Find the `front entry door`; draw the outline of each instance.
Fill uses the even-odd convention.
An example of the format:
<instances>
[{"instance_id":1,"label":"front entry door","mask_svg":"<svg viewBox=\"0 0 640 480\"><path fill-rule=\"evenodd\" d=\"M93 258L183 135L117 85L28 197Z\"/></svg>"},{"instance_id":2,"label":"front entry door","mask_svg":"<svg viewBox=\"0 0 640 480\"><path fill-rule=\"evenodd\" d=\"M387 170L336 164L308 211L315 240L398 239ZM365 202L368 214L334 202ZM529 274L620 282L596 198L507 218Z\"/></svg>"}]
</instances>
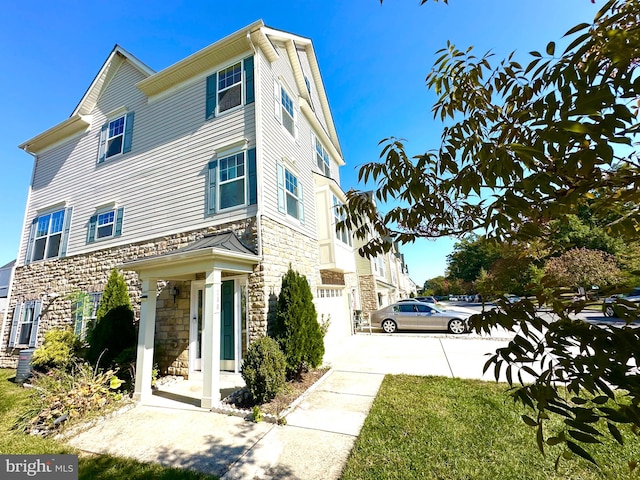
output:
<instances>
[{"instance_id":1,"label":"front entry door","mask_svg":"<svg viewBox=\"0 0 640 480\"><path fill-rule=\"evenodd\" d=\"M221 290L221 339L220 350L221 370L235 371L235 333L234 310L235 284L234 280L222 281Z\"/></svg>"}]
</instances>

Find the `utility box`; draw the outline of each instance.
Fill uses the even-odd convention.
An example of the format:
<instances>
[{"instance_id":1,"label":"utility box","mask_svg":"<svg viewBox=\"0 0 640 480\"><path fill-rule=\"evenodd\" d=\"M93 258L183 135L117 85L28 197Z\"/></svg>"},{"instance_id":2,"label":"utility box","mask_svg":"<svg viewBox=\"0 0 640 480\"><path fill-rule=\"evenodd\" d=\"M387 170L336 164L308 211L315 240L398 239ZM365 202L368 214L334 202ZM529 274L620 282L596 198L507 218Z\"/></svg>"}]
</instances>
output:
<instances>
[{"instance_id":1,"label":"utility box","mask_svg":"<svg viewBox=\"0 0 640 480\"><path fill-rule=\"evenodd\" d=\"M24 383L28 378L32 376L32 359L35 349L25 349L20 351L18 363L15 380L16 383Z\"/></svg>"}]
</instances>

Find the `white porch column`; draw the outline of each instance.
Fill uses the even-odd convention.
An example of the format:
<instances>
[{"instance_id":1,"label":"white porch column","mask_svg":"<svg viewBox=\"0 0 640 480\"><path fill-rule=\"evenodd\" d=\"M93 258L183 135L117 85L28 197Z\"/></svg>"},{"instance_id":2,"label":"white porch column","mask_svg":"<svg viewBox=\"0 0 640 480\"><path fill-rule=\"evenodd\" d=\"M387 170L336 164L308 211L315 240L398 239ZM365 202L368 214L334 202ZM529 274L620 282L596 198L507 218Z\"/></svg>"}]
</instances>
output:
<instances>
[{"instance_id":1,"label":"white porch column","mask_svg":"<svg viewBox=\"0 0 640 480\"><path fill-rule=\"evenodd\" d=\"M134 399L142 403L146 403L151 399L152 393L151 383L152 377L154 345L156 306L157 278L142 278L142 293L136 363L136 375L135 382Z\"/></svg>"},{"instance_id":2,"label":"white porch column","mask_svg":"<svg viewBox=\"0 0 640 480\"><path fill-rule=\"evenodd\" d=\"M205 283L204 302L202 366L203 376L203 391L201 403L201 408L210 408L220 400L220 353L221 319L221 270L215 269L207 272Z\"/></svg>"}]
</instances>

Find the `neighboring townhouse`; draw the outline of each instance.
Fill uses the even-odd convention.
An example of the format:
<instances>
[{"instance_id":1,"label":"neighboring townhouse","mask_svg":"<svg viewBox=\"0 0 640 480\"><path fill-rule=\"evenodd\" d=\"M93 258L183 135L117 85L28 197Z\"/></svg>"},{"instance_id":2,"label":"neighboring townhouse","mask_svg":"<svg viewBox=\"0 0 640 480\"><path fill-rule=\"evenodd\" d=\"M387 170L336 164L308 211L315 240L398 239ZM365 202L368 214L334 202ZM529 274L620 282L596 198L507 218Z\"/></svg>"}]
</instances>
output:
<instances>
[{"instance_id":1,"label":"neighboring townhouse","mask_svg":"<svg viewBox=\"0 0 640 480\"><path fill-rule=\"evenodd\" d=\"M353 309L360 304L356 261L349 233L335 233L336 206L345 200L338 171L344 162L311 39L272 29L257 21L157 73L122 48L115 47L69 118L19 146L35 158L7 323L1 333L0 365L15 366L20 349L40 345L46 329L71 326L80 336L94 319L95 308L113 266L124 272L140 325L134 398L144 401L151 395L151 369L156 362L164 372L203 380L202 407L209 407L220 398L220 371L238 372L249 342L267 333L283 275L290 265L309 279L320 318L331 320L326 342L351 333Z\"/></svg>"},{"instance_id":2,"label":"neighboring townhouse","mask_svg":"<svg viewBox=\"0 0 640 480\"><path fill-rule=\"evenodd\" d=\"M388 252L369 258L357 254L357 268L360 291L359 295L361 303L359 308L366 314L404 298L408 298L416 294L416 288L414 282L410 279L407 266L404 261L404 257L400 252L398 243L394 242ZM356 240L356 248L365 244L366 240Z\"/></svg>"},{"instance_id":3,"label":"neighboring townhouse","mask_svg":"<svg viewBox=\"0 0 640 480\"><path fill-rule=\"evenodd\" d=\"M10 291L12 277L15 264L15 260L5 265L0 268L0 321L4 329L6 321L6 313L7 313Z\"/></svg>"}]
</instances>

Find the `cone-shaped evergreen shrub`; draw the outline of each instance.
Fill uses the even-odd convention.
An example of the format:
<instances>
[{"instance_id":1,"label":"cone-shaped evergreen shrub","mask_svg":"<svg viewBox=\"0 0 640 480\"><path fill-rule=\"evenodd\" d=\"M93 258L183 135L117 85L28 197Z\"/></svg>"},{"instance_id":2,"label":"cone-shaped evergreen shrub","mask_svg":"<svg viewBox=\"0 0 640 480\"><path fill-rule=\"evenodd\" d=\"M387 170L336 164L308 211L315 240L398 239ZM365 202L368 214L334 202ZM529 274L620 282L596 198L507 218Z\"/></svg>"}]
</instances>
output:
<instances>
[{"instance_id":1,"label":"cone-shaped evergreen shrub","mask_svg":"<svg viewBox=\"0 0 640 480\"><path fill-rule=\"evenodd\" d=\"M317 320L317 315L313 301L313 296L306 277L293 270L290 265L288 272L283 276L281 291L278 298L274 322L270 333L277 341L286 357L288 373L292 375L298 375L306 368L311 367L315 368L321 364L324 354L324 342L320 326Z\"/></svg>"},{"instance_id":2,"label":"cone-shaped evergreen shrub","mask_svg":"<svg viewBox=\"0 0 640 480\"><path fill-rule=\"evenodd\" d=\"M115 363L125 365L135 359L135 347L137 343L137 332L134 315L127 286L123 275L114 268L111 272L102 294L96 316L96 324L88 334L89 346L86 357L93 366L99 362L99 367L110 368Z\"/></svg>"},{"instance_id":3,"label":"cone-shaped evergreen shrub","mask_svg":"<svg viewBox=\"0 0 640 480\"><path fill-rule=\"evenodd\" d=\"M246 388L251 395L254 401L258 403L264 403L272 400L284 386L286 381L286 359L278 344L273 338L267 337L261 337L250 344L242 363L241 372L242 376L246 384Z\"/></svg>"}]
</instances>

